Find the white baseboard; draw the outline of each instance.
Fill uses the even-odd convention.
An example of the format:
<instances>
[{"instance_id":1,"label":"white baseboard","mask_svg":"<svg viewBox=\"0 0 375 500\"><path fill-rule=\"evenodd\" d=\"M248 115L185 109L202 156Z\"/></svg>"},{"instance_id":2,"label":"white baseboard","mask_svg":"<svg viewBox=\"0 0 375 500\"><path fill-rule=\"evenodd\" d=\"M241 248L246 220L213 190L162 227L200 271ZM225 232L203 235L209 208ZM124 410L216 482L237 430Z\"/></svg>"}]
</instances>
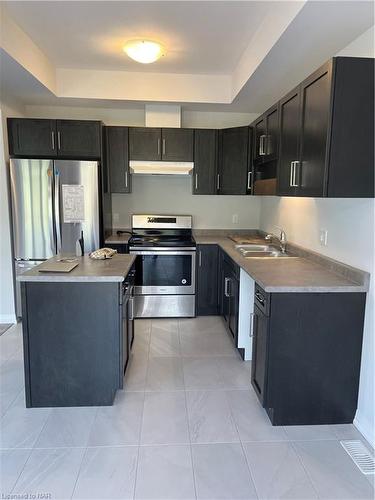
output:
<instances>
[{"instance_id":1,"label":"white baseboard","mask_svg":"<svg viewBox=\"0 0 375 500\"><path fill-rule=\"evenodd\" d=\"M357 429L364 437L373 448L375 448L375 429L373 424L366 418L363 415L359 410L357 410L353 423Z\"/></svg>"},{"instance_id":2,"label":"white baseboard","mask_svg":"<svg viewBox=\"0 0 375 500\"><path fill-rule=\"evenodd\" d=\"M8 315L0 314L0 323L3 324L13 324L17 323L16 317L15 314Z\"/></svg>"}]
</instances>

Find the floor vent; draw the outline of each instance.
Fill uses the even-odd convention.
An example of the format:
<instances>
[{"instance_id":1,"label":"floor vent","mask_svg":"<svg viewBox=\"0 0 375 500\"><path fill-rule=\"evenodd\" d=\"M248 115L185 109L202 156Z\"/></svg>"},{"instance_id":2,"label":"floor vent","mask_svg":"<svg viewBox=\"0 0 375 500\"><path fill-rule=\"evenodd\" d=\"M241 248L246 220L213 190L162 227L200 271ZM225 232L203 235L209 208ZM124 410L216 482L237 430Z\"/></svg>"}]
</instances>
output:
<instances>
[{"instance_id":1,"label":"floor vent","mask_svg":"<svg viewBox=\"0 0 375 500\"><path fill-rule=\"evenodd\" d=\"M375 474L375 462L374 457L366 447L360 440L351 440L347 441L340 441L340 443L363 474L368 475Z\"/></svg>"}]
</instances>

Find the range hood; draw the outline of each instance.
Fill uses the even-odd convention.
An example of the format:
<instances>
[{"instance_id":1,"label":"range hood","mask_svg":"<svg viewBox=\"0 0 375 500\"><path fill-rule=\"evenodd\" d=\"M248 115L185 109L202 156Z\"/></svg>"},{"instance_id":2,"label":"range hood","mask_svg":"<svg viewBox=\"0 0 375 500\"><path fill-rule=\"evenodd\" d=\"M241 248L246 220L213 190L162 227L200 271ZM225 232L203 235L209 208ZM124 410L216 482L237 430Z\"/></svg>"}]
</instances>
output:
<instances>
[{"instance_id":1,"label":"range hood","mask_svg":"<svg viewBox=\"0 0 375 500\"><path fill-rule=\"evenodd\" d=\"M194 166L194 162L183 162L161 161L148 161L130 160L129 165L131 173L137 175L181 175L185 176L191 174Z\"/></svg>"}]
</instances>

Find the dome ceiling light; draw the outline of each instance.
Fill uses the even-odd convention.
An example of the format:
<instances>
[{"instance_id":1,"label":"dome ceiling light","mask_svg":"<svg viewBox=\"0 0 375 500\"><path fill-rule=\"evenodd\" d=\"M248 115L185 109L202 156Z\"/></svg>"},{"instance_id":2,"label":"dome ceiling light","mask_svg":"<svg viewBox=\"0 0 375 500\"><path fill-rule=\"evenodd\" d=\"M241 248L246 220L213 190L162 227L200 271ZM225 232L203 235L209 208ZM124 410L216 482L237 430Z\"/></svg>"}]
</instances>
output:
<instances>
[{"instance_id":1,"label":"dome ceiling light","mask_svg":"<svg viewBox=\"0 0 375 500\"><path fill-rule=\"evenodd\" d=\"M152 63L156 61L161 57L165 55L165 51L163 46L156 42L148 40L140 39L129 41L123 48L124 52L132 59L138 62L143 64L147 64Z\"/></svg>"}]
</instances>

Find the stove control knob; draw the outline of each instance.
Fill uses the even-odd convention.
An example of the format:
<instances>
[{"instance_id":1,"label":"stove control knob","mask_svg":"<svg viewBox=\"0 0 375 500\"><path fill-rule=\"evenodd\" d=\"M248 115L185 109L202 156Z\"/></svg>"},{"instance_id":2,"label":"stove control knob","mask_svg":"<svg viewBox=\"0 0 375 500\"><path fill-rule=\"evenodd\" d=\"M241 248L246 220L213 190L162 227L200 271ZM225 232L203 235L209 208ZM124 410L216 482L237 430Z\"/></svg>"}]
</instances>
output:
<instances>
[{"instance_id":1,"label":"stove control knob","mask_svg":"<svg viewBox=\"0 0 375 500\"><path fill-rule=\"evenodd\" d=\"M187 282L187 280L186 279L182 279L181 281L184 286Z\"/></svg>"}]
</instances>

